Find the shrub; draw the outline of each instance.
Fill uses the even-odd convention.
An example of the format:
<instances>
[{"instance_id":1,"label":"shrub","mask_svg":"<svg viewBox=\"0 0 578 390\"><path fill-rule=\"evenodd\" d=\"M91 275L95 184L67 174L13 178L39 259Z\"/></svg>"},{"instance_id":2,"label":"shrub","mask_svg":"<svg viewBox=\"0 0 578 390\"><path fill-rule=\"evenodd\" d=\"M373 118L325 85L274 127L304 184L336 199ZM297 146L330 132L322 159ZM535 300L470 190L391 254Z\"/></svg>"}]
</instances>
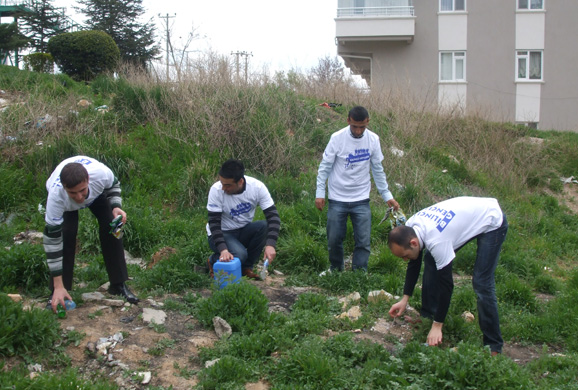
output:
<instances>
[{"instance_id":1,"label":"shrub","mask_svg":"<svg viewBox=\"0 0 578 390\"><path fill-rule=\"evenodd\" d=\"M78 31L76 32L64 33L51 38L48 43L48 50L53 56L55 61L62 71L76 80L80 80L89 81L101 73L114 70L116 67L120 58L120 52L114 40L106 33L102 31Z\"/></svg>"},{"instance_id":2,"label":"shrub","mask_svg":"<svg viewBox=\"0 0 578 390\"><path fill-rule=\"evenodd\" d=\"M0 266L2 270L0 273L0 285L5 292L13 292L17 289L29 294L40 295L46 292L49 280L49 273L45 258L43 247L40 245L33 245L25 243L19 245L15 245L9 249L0 248Z\"/></svg>"},{"instance_id":3,"label":"shrub","mask_svg":"<svg viewBox=\"0 0 578 390\"><path fill-rule=\"evenodd\" d=\"M25 69L40 73L53 73L54 65L54 60L51 54L47 53L32 53L24 57L24 61Z\"/></svg>"},{"instance_id":4,"label":"shrub","mask_svg":"<svg viewBox=\"0 0 578 390\"><path fill-rule=\"evenodd\" d=\"M10 356L41 352L51 347L59 337L60 328L57 322L56 317L51 311L42 309L23 310L21 304L14 302L5 294L0 294L0 356Z\"/></svg>"}]
</instances>

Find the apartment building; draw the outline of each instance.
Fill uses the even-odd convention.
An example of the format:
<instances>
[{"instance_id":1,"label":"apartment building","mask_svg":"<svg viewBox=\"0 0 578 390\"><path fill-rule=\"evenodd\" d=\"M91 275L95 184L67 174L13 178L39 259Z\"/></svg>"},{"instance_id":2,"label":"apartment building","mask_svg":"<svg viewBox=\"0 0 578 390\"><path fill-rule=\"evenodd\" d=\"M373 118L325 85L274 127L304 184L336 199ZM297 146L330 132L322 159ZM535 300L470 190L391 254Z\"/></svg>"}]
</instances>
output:
<instances>
[{"instance_id":1,"label":"apartment building","mask_svg":"<svg viewBox=\"0 0 578 390\"><path fill-rule=\"evenodd\" d=\"M336 23L336 41L338 54L353 73L361 75L372 89L399 93L427 108L449 110L463 114L476 114L490 120L520 123L540 129L578 131L578 23L574 22L578 15L578 1L574 0L338 0Z\"/></svg>"}]
</instances>

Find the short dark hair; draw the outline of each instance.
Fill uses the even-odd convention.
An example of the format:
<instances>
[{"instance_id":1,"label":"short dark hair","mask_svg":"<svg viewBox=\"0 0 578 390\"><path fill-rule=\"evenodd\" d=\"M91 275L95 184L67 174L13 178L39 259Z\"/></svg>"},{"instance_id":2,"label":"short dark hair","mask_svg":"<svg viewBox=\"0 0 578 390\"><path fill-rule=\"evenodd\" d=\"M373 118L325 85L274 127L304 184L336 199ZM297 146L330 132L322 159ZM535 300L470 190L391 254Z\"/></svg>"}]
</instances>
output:
<instances>
[{"instance_id":1,"label":"short dark hair","mask_svg":"<svg viewBox=\"0 0 578 390\"><path fill-rule=\"evenodd\" d=\"M72 162L65 165L62 169L60 175L60 180L62 184L65 188L72 188L85 181L88 180L89 176L87 171L83 164Z\"/></svg>"},{"instance_id":2,"label":"short dark hair","mask_svg":"<svg viewBox=\"0 0 578 390\"><path fill-rule=\"evenodd\" d=\"M224 178L232 179L237 182L244 177L245 169L243 164L240 160L230 159L223 163L220 169L218 175Z\"/></svg>"},{"instance_id":3,"label":"short dark hair","mask_svg":"<svg viewBox=\"0 0 578 390\"><path fill-rule=\"evenodd\" d=\"M410 242L412 238L417 238L415 231L412 227L402 225L398 226L391 230L388 236L388 245L391 249L392 244L395 244L405 249L410 249L411 247Z\"/></svg>"},{"instance_id":4,"label":"short dark hair","mask_svg":"<svg viewBox=\"0 0 578 390\"><path fill-rule=\"evenodd\" d=\"M369 114L366 108L365 108L361 106L355 106L349 111L348 118L355 121L359 122L364 121L364 120L369 118Z\"/></svg>"}]
</instances>

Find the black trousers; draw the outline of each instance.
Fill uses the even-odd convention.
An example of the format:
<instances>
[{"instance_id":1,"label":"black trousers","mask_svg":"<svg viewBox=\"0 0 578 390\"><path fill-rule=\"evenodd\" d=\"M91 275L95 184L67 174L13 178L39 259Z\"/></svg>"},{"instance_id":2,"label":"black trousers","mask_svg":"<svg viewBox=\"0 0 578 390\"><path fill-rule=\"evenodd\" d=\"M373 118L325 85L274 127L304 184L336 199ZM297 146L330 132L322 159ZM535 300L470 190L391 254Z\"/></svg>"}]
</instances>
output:
<instances>
[{"instance_id":1,"label":"black trousers","mask_svg":"<svg viewBox=\"0 0 578 390\"><path fill-rule=\"evenodd\" d=\"M120 239L115 238L110 232L110 223L113 219L112 208L108 199L102 194L88 207L98 220L101 249L105 265L109 278L111 284L123 283L128 279L128 275L122 238ZM78 211L70 211L64 213L62 230L63 238L63 285L68 290L72 290L73 272L75 259L76 245L76 240L78 228ZM54 290L52 278L50 288Z\"/></svg>"}]
</instances>

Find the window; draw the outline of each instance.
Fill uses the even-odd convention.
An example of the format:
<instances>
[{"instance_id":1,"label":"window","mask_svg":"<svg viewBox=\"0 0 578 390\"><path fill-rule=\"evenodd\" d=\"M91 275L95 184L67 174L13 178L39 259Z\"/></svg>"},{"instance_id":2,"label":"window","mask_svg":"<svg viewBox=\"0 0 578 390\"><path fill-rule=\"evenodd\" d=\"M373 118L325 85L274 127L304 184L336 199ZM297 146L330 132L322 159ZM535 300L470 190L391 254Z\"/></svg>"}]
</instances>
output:
<instances>
[{"instance_id":1,"label":"window","mask_svg":"<svg viewBox=\"0 0 578 390\"><path fill-rule=\"evenodd\" d=\"M527 9L534 10L540 10L544 9L544 5L543 4L544 0L518 0L518 9L523 10L529 10Z\"/></svg>"},{"instance_id":2,"label":"window","mask_svg":"<svg viewBox=\"0 0 578 390\"><path fill-rule=\"evenodd\" d=\"M444 12L465 11L465 4L466 0L440 0L440 12Z\"/></svg>"},{"instance_id":3,"label":"window","mask_svg":"<svg viewBox=\"0 0 578 390\"><path fill-rule=\"evenodd\" d=\"M440 52L440 81L465 81L466 77L465 60L465 52Z\"/></svg>"},{"instance_id":4,"label":"window","mask_svg":"<svg viewBox=\"0 0 578 390\"><path fill-rule=\"evenodd\" d=\"M517 80L542 80L542 51L517 51L517 59L516 68Z\"/></svg>"}]
</instances>

